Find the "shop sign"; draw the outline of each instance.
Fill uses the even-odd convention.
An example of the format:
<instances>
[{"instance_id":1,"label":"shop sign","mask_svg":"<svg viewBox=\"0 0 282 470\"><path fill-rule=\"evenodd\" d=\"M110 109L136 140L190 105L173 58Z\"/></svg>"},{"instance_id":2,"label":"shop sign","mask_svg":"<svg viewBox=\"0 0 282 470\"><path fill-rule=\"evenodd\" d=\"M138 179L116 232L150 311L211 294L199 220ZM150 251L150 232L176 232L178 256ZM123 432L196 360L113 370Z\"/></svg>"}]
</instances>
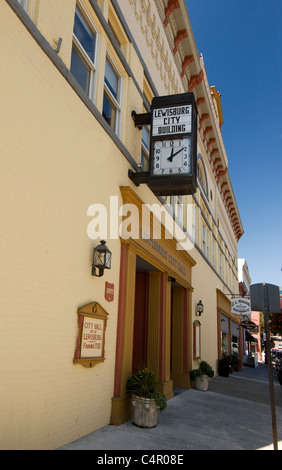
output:
<instances>
[{"instance_id":1,"label":"shop sign","mask_svg":"<svg viewBox=\"0 0 282 470\"><path fill-rule=\"evenodd\" d=\"M241 298L234 298L232 299L231 300L231 312L235 314L242 315L251 315L251 302L249 299Z\"/></svg>"},{"instance_id":2,"label":"shop sign","mask_svg":"<svg viewBox=\"0 0 282 470\"><path fill-rule=\"evenodd\" d=\"M260 327L253 322L249 320L242 320L240 326L252 333L258 333Z\"/></svg>"}]
</instances>

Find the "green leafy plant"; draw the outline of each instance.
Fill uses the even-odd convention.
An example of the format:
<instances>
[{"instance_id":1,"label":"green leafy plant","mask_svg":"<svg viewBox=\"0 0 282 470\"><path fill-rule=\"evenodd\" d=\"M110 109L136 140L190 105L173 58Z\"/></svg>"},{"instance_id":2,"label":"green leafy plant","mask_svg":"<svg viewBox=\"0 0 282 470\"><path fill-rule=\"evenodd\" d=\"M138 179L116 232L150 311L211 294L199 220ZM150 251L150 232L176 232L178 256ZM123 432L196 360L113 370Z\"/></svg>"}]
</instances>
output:
<instances>
[{"instance_id":1,"label":"green leafy plant","mask_svg":"<svg viewBox=\"0 0 282 470\"><path fill-rule=\"evenodd\" d=\"M239 370L240 370L243 364L239 357L240 356L228 354L227 353L223 353L222 356L222 361L224 361L229 367L229 373L233 373L234 370L238 371Z\"/></svg>"},{"instance_id":2,"label":"green leafy plant","mask_svg":"<svg viewBox=\"0 0 282 470\"><path fill-rule=\"evenodd\" d=\"M165 395L160 392L154 392L151 396L150 398L153 398L155 401L157 406L161 412L164 411L167 406L167 400L165 396Z\"/></svg>"},{"instance_id":3,"label":"green leafy plant","mask_svg":"<svg viewBox=\"0 0 282 470\"><path fill-rule=\"evenodd\" d=\"M202 375L206 375L210 378L213 378L214 376L214 372L211 366L205 361L201 361L199 364L199 368L198 369L194 369L190 371L190 379L194 382L196 378L202 376Z\"/></svg>"},{"instance_id":4,"label":"green leafy plant","mask_svg":"<svg viewBox=\"0 0 282 470\"><path fill-rule=\"evenodd\" d=\"M227 362L231 362L231 355L227 354L228 353L223 353L222 356L222 360L226 361Z\"/></svg>"},{"instance_id":5,"label":"green leafy plant","mask_svg":"<svg viewBox=\"0 0 282 470\"><path fill-rule=\"evenodd\" d=\"M230 357L231 367L232 367L234 371L239 371L242 367L243 364L241 359L236 355L231 355Z\"/></svg>"},{"instance_id":6,"label":"green leafy plant","mask_svg":"<svg viewBox=\"0 0 282 470\"><path fill-rule=\"evenodd\" d=\"M167 405L167 401L165 395L157 391L156 387L157 387L156 381L154 373L147 368L143 368L143 369L134 374L127 380L126 389L131 395L135 395L144 398L154 399L161 412L165 409Z\"/></svg>"}]
</instances>

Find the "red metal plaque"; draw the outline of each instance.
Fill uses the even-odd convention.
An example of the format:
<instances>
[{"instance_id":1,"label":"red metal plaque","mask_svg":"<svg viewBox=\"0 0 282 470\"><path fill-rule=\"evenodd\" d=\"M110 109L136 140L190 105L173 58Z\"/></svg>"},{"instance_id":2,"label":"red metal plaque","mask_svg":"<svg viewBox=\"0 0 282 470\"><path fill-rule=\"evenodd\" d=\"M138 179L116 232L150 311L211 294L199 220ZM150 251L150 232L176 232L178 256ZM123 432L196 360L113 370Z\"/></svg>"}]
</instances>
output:
<instances>
[{"instance_id":1,"label":"red metal plaque","mask_svg":"<svg viewBox=\"0 0 282 470\"><path fill-rule=\"evenodd\" d=\"M110 302L114 300L114 284L106 282L105 283L105 299L109 302Z\"/></svg>"}]
</instances>

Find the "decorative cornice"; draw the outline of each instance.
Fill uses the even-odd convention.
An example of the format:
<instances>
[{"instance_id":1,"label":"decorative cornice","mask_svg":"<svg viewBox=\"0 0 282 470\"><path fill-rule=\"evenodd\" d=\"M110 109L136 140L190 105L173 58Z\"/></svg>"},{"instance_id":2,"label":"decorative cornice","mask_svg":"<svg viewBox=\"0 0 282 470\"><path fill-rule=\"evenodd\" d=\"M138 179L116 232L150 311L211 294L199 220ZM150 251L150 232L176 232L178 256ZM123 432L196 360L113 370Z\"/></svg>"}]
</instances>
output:
<instances>
[{"instance_id":1,"label":"decorative cornice","mask_svg":"<svg viewBox=\"0 0 282 470\"><path fill-rule=\"evenodd\" d=\"M219 181L223 175L224 175L228 172L228 168L226 167L224 170L219 173L217 177L217 181L219 182Z\"/></svg>"},{"instance_id":2,"label":"decorative cornice","mask_svg":"<svg viewBox=\"0 0 282 470\"><path fill-rule=\"evenodd\" d=\"M205 113L201 116L200 121L200 125L199 130L201 129L202 125L205 120L209 119L210 115L209 117L209 113Z\"/></svg>"},{"instance_id":3,"label":"decorative cornice","mask_svg":"<svg viewBox=\"0 0 282 470\"><path fill-rule=\"evenodd\" d=\"M190 56L185 56L185 57L182 64L182 70L181 77L182 79L185 73L185 71L188 65L192 62L194 62L194 56L192 55L188 55Z\"/></svg>"},{"instance_id":4,"label":"decorative cornice","mask_svg":"<svg viewBox=\"0 0 282 470\"><path fill-rule=\"evenodd\" d=\"M135 10L143 34L160 74L168 94L177 94L181 87L186 88L188 92L194 92L197 100L197 105L201 110L199 114L199 134L207 154L214 175L214 179L220 192L224 205L226 204L225 197L229 197L224 190L228 189L240 222L240 237L243 231L237 206L228 174L228 162L220 128L222 123L221 95L215 88L209 86L202 58L198 56L197 50L189 18L186 13L184 0L154 0L128 0ZM155 18L153 3L156 4L160 17L160 25L163 25L163 30L158 27L157 15ZM165 33L168 43L162 40ZM214 162L215 155L220 158ZM208 124L202 123L209 118ZM231 218L227 210L227 214L231 223ZM235 230L233 229L235 238Z\"/></svg>"},{"instance_id":5,"label":"decorative cornice","mask_svg":"<svg viewBox=\"0 0 282 470\"><path fill-rule=\"evenodd\" d=\"M211 126L209 126L205 129L204 134L204 141L208 133L210 133L213 129L213 127Z\"/></svg>"},{"instance_id":6,"label":"decorative cornice","mask_svg":"<svg viewBox=\"0 0 282 470\"><path fill-rule=\"evenodd\" d=\"M211 138L208 142L207 145L207 149L209 149L209 148L212 144L216 142L216 139L215 138Z\"/></svg>"},{"instance_id":7,"label":"decorative cornice","mask_svg":"<svg viewBox=\"0 0 282 470\"><path fill-rule=\"evenodd\" d=\"M188 37L188 34L186 29L182 29L184 30L179 30L175 38L174 39L174 44L175 46L173 50L173 54L175 55L177 51L177 48L179 44L184 38Z\"/></svg>"},{"instance_id":8,"label":"decorative cornice","mask_svg":"<svg viewBox=\"0 0 282 470\"><path fill-rule=\"evenodd\" d=\"M168 5L165 9L165 17L166 17L163 23L164 27L166 27L168 23L168 19L174 9L180 8L179 1L180 0L169 0Z\"/></svg>"},{"instance_id":9,"label":"decorative cornice","mask_svg":"<svg viewBox=\"0 0 282 470\"><path fill-rule=\"evenodd\" d=\"M199 97L197 100L197 107L201 106L200 105L205 103L206 101L204 97Z\"/></svg>"},{"instance_id":10,"label":"decorative cornice","mask_svg":"<svg viewBox=\"0 0 282 470\"><path fill-rule=\"evenodd\" d=\"M150 52L152 58L156 64L156 68L159 73L167 94L176 94L181 92L181 82L175 66L174 67L172 52L166 40L166 31L163 27L163 21L158 22L158 16L154 13L154 9L149 0L142 0L142 2L135 0L128 0L130 7L133 9L135 17L140 27L140 29L144 38L144 44L146 44ZM179 0L173 0L168 3L167 18L168 18L174 9L177 8L177 2L179 5Z\"/></svg>"},{"instance_id":11,"label":"decorative cornice","mask_svg":"<svg viewBox=\"0 0 282 470\"><path fill-rule=\"evenodd\" d=\"M218 148L214 149L213 149L210 155L211 157L212 158L215 154L219 152ZM213 162L216 163L216 162L217 161Z\"/></svg>"},{"instance_id":12,"label":"decorative cornice","mask_svg":"<svg viewBox=\"0 0 282 470\"><path fill-rule=\"evenodd\" d=\"M188 92L192 92L195 87L195 86L199 85L202 81L204 77L204 73L202 69L198 75L193 75L191 78L189 82L188 88Z\"/></svg>"}]
</instances>

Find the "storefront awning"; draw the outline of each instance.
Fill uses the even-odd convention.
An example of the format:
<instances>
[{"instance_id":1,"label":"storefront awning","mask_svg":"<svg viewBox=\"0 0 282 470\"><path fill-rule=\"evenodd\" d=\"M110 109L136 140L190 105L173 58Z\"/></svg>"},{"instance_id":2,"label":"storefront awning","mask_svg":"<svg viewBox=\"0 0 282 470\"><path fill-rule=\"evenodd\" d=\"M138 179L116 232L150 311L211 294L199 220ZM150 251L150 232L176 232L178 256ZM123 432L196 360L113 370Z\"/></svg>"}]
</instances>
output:
<instances>
[{"instance_id":1,"label":"storefront awning","mask_svg":"<svg viewBox=\"0 0 282 470\"><path fill-rule=\"evenodd\" d=\"M247 331L244 333L246 333L245 338L246 341L249 342L257 344L258 342L258 340L254 337Z\"/></svg>"}]
</instances>

